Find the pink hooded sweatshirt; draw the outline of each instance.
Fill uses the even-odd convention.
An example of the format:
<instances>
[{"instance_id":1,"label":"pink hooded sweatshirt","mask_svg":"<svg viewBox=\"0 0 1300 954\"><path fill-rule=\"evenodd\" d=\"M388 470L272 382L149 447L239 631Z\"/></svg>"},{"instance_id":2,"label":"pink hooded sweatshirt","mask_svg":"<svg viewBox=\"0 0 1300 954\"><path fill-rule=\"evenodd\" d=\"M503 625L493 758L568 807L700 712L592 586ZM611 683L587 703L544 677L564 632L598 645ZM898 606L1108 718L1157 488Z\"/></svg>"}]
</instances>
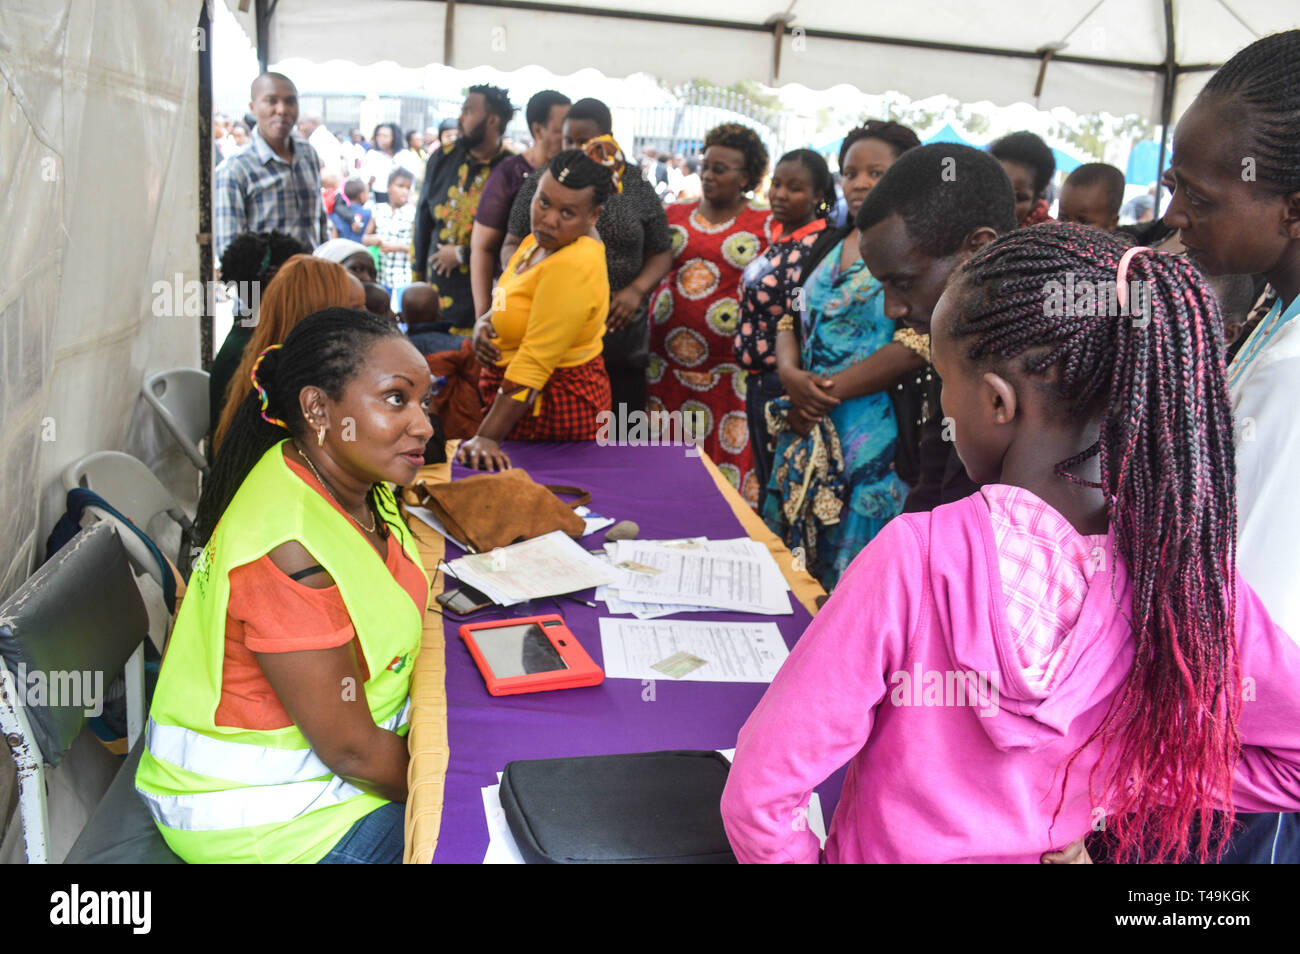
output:
<instances>
[{"instance_id":1,"label":"pink hooded sweatshirt","mask_svg":"<svg viewBox=\"0 0 1300 954\"><path fill-rule=\"evenodd\" d=\"M892 521L851 564L833 595L802 637L743 729L721 805L727 835L741 862L857 863L1038 862L1042 853L1077 840L1103 820L1106 807L1089 797L1088 778L1101 753L1096 741L1075 761L1054 828L1064 763L1100 723L1133 662L1129 583L1123 566L1108 558L1092 577L1052 688L1034 690L1019 666L1008 627L999 561L987 503L979 493L927 513L906 514ZM1243 746L1232 793L1237 811L1300 811L1300 647L1272 622L1254 592L1238 576L1238 644L1244 685L1239 731ZM846 762L849 766L823 854L801 817L813 789Z\"/></svg>"}]
</instances>

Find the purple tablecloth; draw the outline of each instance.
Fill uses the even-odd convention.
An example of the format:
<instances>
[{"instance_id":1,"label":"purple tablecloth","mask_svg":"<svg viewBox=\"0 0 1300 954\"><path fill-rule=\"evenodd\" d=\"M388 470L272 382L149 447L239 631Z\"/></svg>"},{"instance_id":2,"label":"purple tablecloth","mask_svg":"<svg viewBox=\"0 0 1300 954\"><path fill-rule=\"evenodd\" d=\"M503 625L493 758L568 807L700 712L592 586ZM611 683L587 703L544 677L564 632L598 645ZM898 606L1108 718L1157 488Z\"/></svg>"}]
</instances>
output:
<instances>
[{"instance_id":1,"label":"purple tablecloth","mask_svg":"<svg viewBox=\"0 0 1300 954\"><path fill-rule=\"evenodd\" d=\"M450 755L435 863L481 863L489 843L480 788L497 782L497 774L511 760L680 749L729 749L735 746L738 731L767 688L762 684L655 681L653 701L644 701L640 680L610 679L595 687L492 698L458 633L459 623L449 618L445 626L447 719ZM525 469L537 482L576 485L592 492L591 508L600 515L637 521L643 540L703 535L716 540L746 535L701 461L678 447L605 447L590 443L512 443L505 445L514 465ZM593 659L603 665L597 618L610 615L602 602L594 609L560 599L567 624ZM725 612L693 614L677 617L704 620L770 620L777 623L788 645L793 646L811 620L806 610L792 597L793 616L763 617ZM818 788L828 826L842 785L842 770ZM511 608L503 617L556 612L549 599ZM597 550L605 537L603 531L582 540L587 549ZM460 556L462 551L447 543L447 560ZM472 473L454 465L453 480ZM591 600L591 589L575 595Z\"/></svg>"}]
</instances>

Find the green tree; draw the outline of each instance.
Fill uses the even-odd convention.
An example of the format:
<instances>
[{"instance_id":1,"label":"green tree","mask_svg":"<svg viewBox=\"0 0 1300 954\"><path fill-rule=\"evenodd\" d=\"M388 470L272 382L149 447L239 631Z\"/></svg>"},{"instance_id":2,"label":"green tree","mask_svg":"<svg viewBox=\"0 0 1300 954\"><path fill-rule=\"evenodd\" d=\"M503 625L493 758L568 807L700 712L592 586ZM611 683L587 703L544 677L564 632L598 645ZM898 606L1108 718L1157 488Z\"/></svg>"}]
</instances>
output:
<instances>
[{"instance_id":1,"label":"green tree","mask_svg":"<svg viewBox=\"0 0 1300 954\"><path fill-rule=\"evenodd\" d=\"M1139 116L1132 114L1121 117L1115 117L1103 114L1092 114L1076 117L1072 123L1058 122L1053 125L1050 135L1073 145L1079 151L1096 160L1103 160L1107 144L1116 140L1126 141L1130 146L1138 140L1150 137L1152 133L1150 124Z\"/></svg>"}]
</instances>

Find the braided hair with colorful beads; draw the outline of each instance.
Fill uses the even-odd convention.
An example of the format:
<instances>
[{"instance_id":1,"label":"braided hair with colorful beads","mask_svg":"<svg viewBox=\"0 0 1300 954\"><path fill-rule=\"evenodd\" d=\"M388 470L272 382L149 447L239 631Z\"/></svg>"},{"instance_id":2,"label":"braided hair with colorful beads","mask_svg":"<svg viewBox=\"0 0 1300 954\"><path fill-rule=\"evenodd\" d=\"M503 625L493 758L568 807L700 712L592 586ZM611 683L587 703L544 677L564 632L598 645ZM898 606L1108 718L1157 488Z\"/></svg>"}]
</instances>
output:
<instances>
[{"instance_id":1,"label":"braided hair with colorful beads","mask_svg":"<svg viewBox=\"0 0 1300 954\"><path fill-rule=\"evenodd\" d=\"M1103 722L1064 766L1059 815L1070 770L1083 750L1100 739L1102 753L1089 777L1090 794L1106 807L1106 826L1121 860L1176 861L1187 855L1189 832L1197 832L1191 849L1202 862L1215 853L1216 824L1232 825L1230 792L1240 748L1237 724L1241 701L1235 634L1235 560L1236 520L1233 420L1226 387L1222 320L1214 295L1186 259L1146 250L1129 257L1126 278L1146 285L1141 308L1056 308L1051 300L1067 279L1113 289L1126 245L1108 234L1083 226L1049 223L1006 234L972 257L956 274L949 292L960 301L952 332L966 357L1040 380L1054 414L1097 420L1100 434L1094 447L1056 466L1058 478L1087 484L1071 470L1099 455L1100 481L1115 544L1131 583L1132 605L1124 608L1132 626L1135 659Z\"/></svg>"},{"instance_id":2,"label":"braided hair with colorful beads","mask_svg":"<svg viewBox=\"0 0 1300 954\"><path fill-rule=\"evenodd\" d=\"M267 450L290 436L302 443L309 438L307 422L299 404L301 389L312 386L322 389L332 400L338 400L365 360L368 348L383 337L405 338L394 323L365 311L335 306L311 314L292 328L283 345L266 349L259 357L251 375L253 388L240 404L214 461L210 477L204 482L195 517L198 543L204 546L242 483ZM396 515L382 512L372 487L367 503L383 524L395 519Z\"/></svg>"}]
</instances>

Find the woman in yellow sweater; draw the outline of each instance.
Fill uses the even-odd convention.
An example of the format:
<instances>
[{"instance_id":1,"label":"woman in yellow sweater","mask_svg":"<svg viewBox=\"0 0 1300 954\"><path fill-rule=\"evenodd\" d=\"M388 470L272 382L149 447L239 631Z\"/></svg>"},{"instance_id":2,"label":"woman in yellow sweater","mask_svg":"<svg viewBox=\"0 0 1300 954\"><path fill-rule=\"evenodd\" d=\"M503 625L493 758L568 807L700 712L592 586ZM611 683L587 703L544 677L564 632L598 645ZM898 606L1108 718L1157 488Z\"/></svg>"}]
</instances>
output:
<instances>
[{"instance_id":1,"label":"woman in yellow sweater","mask_svg":"<svg viewBox=\"0 0 1300 954\"><path fill-rule=\"evenodd\" d=\"M622 155L611 136L590 141L583 150L564 150L551 160L541 178L531 208L531 231L510 260L493 294L493 310L478 320L474 335L475 352L481 365L480 392L489 408L475 436L461 445L456 459L478 469L503 470L511 465L500 445L502 440L574 441L595 439L598 414L611 408L610 384L601 354L610 294L604 249L594 227L606 200L621 184Z\"/></svg>"}]
</instances>

